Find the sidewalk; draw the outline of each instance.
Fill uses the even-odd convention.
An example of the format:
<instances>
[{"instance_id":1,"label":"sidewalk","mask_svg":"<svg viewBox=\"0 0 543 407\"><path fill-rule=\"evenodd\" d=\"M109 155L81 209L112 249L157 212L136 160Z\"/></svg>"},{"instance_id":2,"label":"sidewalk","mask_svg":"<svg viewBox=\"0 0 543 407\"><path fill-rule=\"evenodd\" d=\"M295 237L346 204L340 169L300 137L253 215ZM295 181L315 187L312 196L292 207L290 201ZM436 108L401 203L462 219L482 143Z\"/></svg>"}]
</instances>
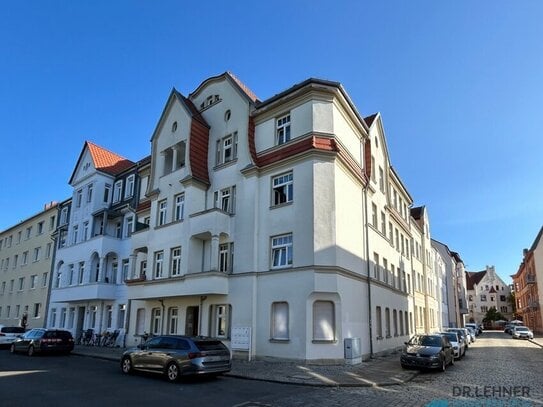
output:
<instances>
[{"instance_id":1,"label":"sidewalk","mask_svg":"<svg viewBox=\"0 0 543 407\"><path fill-rule=\"evenodd\" d=\"M289 362L277 362L259 360L250 362L246 361L233 360L232 369L226 376L255 380L311 386L346 387L359 387L388 386L406 383L411 380L418 374L418 370L402 370L399 361L399 353L374 358L358 365L319 365ZM76 345L72 354L82 356L99 358L119 362L123 352L123 348L93 347Z\"/></svg>"}]
</instances>

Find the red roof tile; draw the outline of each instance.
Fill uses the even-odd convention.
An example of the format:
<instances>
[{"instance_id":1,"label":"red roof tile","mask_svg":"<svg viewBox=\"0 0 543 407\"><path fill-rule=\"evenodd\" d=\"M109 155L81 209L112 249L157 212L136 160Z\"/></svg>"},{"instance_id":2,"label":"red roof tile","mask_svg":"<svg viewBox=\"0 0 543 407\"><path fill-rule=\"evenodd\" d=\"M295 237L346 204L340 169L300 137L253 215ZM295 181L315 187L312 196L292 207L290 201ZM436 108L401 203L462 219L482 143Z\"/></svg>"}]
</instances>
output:
<instances>
[{"instance_id":1,"label":"red roof tile","mask_svg":"<svg viewBox=\"0 0 543 407\"><path fill-rule=\"evenodd\" d=\"M113 175L116 175L129 168L135 164L135 163L117 154L103 148L91 142L85 141L93 160L94 165L96 169Z\"/></svg>"},{"instance_id":2,"label":"red roof tile","mask_svg":"<svg viewBox=\"0 0 543 407\"><path fill-rule=\"evenodd\" d=\"M240 88L253 102L255 102L259 100L257 96L242 82L241 82L232 72L228 71L226 72L230 77Z\"/></svg>"}]
</instances>

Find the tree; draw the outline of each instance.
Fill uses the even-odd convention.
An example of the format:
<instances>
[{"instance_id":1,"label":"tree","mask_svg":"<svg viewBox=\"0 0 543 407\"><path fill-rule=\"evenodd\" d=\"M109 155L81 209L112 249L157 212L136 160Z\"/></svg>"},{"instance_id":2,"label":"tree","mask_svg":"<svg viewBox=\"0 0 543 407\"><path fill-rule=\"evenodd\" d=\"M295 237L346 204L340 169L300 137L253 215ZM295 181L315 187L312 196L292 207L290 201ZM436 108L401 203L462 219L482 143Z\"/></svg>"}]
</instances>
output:
<instances>
[{"instance_id":1,"label":"tree","mask_svg":"<svg viewBox=\"0 0 543 407\"><path fill-rule=\"evenodd\" d=\"M491 307L486 313L484 319L483 317L483 322L492 322L505 319L503 315L499 312L497 310L495 307Z\"/></svg>"}]
</instances>

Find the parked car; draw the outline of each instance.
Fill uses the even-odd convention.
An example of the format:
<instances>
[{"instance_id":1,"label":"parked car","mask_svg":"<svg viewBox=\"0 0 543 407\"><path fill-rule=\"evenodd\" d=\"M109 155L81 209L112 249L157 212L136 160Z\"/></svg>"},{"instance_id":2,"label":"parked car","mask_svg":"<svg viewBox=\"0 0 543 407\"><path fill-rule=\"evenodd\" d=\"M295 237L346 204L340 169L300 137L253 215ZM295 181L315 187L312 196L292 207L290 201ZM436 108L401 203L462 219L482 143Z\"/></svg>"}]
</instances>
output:
<instances>
[{"instance_id":1,"label":"parked car","mask_svg":"<svg viewBox=\"0 0 543 407\"><path fill-rule=\"evenodd\" d=\"M468 350L470 342L471 342L466 330L462 328L448 328L447 327L446 332L457 332L463 341L465 346L465 350Z\"/></svg>"},{"instance_id":2,"label":"parked car","mask_svg":"<svg viewBox=\"0 0 543 407\"><path fill-rule=\"evenodd\" d=\"M70 332L65 330L53 329L35 328L27 332L21 337L18 338L11 344L10 349L11 353L24 352L29 356L40 353L70 353L74 347L74 340Z\"/></svg>"},{"instance_id":3,"label":"parked car","mask_svg":"<svg viewBox=\"0 0 543 407\"><path fill-rule=\"evenodd\" d=\"M512 330L512 338L515 339L523 339L521 338L529 339L533 339L534 336L533 333L528 327L524 326L515 326Z\"/></svg>"},{"instance_id":4,"label":"parked car","mask_svg":"<svg viewBox=\"0 0 543 407\"><path fill-rule=\"evenodd\" d=\"M466 323L465 326L466 328L470 328L471 326L475 332L476 336L479 336L483 331L482 325L475 323Z\"/></svg>"},{"instance_id":5,"label":"parked car","mask_svg":"<svg viewBox=\"0 0 543 407\"><path fill-rule=\"evenodd\" d=\"M471 343L475 342L476 340L476 332L473 327L469 326L468 326L464 329L467 329L470 336Z\"/></svg>"},{"instance_id":6,"label":"parked car","mask_svg":"<svg viewBox=\"0 0 543 407\"><path fill-rule=\"evenodd\" d=\"M194 375L201 374L218 375L231 370L231 354L228 348L220 341L216 339L205 337L174 336L166 335L151 338L143 344L124 352L121 358L121 369L123 373L130 374L135 370L159 373L164 374L168 381L173 382L183 375Z\"/></svg>"},{"instance_id":7,"label":"parked car","mask_svg":"<svg viewBox=\"0 0 543 407\"><path fill-rule=\"evenodd\" d=\"M21 327L0 325L0 346L5 346L9 347L10 344L17 338L25 333L25 329Z\"/></svg>"},{"instance_id":8,"label":"parked car","mask_svg":"<svg viewBox=\"0 0 543 407\"><path fill-rule=\"evenodd\" d=\"M454 353L453 348L447 336L438 334L425 335L414 335L405 345L400 358L402 368L417 368L438 369L444 372L447 365L454 365Z\"/></svg>"},{"instance_id":9,"label":"parked car","mask_svg":"<svg viewBox=\"0 0 543 407\"><path fill-rule=\"evenodd\" d=\"M458 359L462 358L465 354L466 349L464 341L460 337L458 333L456 332L442 332L441 335L447 336L450 342L453 347L454 355L455 358Z\"/></svg>"}]
</instances>

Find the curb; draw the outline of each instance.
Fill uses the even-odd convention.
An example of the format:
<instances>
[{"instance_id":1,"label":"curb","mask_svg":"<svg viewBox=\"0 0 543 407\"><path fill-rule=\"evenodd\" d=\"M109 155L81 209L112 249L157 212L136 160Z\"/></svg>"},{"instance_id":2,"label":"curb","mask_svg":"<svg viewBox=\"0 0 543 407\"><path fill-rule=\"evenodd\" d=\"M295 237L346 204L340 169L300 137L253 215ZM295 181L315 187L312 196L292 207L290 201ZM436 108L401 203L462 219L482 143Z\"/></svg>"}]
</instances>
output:
<instances>
[{"instance_id":1,"label":"curb","mask_svg":"<svg viewBox=\"0 0 543 407\"><path fill-rule=\"evenodd\" d=\"M543 345L537 342L532 339L528 339L528 341L542 348L543 348Z\"/></svg>"}]
</instances>

